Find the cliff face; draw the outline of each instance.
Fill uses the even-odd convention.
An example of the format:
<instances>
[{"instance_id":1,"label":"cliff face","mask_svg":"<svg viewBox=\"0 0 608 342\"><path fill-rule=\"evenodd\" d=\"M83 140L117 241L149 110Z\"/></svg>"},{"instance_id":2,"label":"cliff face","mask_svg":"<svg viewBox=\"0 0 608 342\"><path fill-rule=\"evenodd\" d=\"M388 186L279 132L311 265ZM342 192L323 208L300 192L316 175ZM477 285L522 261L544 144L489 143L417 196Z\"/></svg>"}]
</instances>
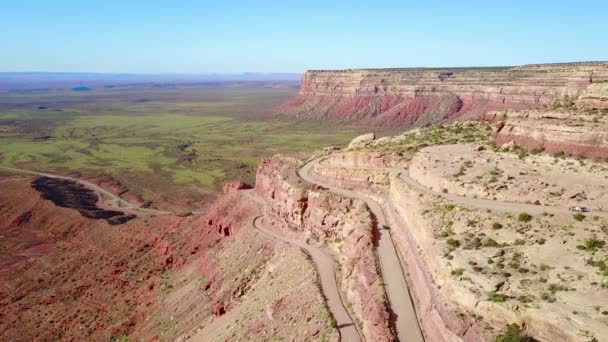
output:
<instances>
[{"instance_id":1,"label":"cliff face","mask_svg":"<svg viewBox=\"0 0 608 342\"><path fill-rule=\"evenodd\" d=\"M478 118L490 110L505 109L522 109L538 107L565 96L578 96L591 84L608 80L608 62L531 65L512 68L440 69L396 69L321 71L308 71L302 77L300 93L277 109L278 114L301 118L324 119L347 122L367 126L401 126L424 125L451 119Z\"/></svg>"},{"instance_id":2,"label":"cliff face","mask_svg":"<svg viewBox=\"0 0 608 342\"><path fill-rule=\"evenodd\" d=\"M485 115L484 119L495 122L494 136L496 144L500 145L511 143L531 149L540 150L550 153L564 153L572 155L605 159L608 158L608 134L606 130L608 126L608 83L597 83L591 85L577 98L567 98L553 103L550 109L507 111L491 112Z\"/></svg>"}]
</instances>

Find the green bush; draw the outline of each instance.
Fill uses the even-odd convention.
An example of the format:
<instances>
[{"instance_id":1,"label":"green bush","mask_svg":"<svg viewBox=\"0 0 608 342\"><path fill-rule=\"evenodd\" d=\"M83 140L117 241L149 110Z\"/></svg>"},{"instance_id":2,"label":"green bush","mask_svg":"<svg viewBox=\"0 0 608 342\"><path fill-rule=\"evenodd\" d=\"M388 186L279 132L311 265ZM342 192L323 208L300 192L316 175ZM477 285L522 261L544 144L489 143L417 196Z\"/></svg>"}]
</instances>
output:
<instances>
[{"instance_id":1,"label":"green bush","mask_svg":"<svg viewBox=\"0 0 608 342\"><path fill-rule=\"evenodd\" d=\"M458 240L451 238L450 237L447 241L447 244L451 247L456 248L460 246L460 242Z\"/></svg>"},{"instance_id":2,"label":"green bush","mask_svg":"<svg viewBox=\"0 0 608 342\"><path fill-rule=\"evenodd\" d=\"M538 340L530 336L524 335L520 327L516 324L508 324L505 328L498 336L497 334L495 341L498 342L538 342Z\"/></svg>"},{"instance_id":3,"label":"green bush","mask_svg":"<svg viewBox=\"0 0 608 342\"><path fill-rule=\"evenodd\" d=\"M488 293L488 300L489 300L496 303L501 303L505 302L511 298L507 295L503 294L500 294L496 292L492 291L493 292Z\"/></svg>"},{"instance_id":4,"label":"green bush","mask_svg":"<svg viewBox=\"0 0 608 342\"><path fill-rule=\"evenodd\" d=\"M487 238L483 244L484 247L495 247L499 246L498 242L495 240L491 238Z\"/></svg>"},{"instance_id":5,"label":"green bush","mask_svg":"<svg viewBox=\"0 0 608 342\"><path fill-rule=\"evenodd\" d=\"M581 213L577 213L573 215L573 217L576 221L580 221L579 222L584 220L586 216Z\"/></svg>"},{"instance_id":6,"label":"green bush","mask_svg":"<svg viewBox=\"0 0 608 342\"><path fill-rule=\"evenodd\" d=\"M601 240L600 240L595 236L592 237L587 239L586 239L583 245L579 245L576 247L580 250L584 250L587 251L594 252L601 248L605 246L605 241Z\"/></svg>"},{"instance_id":7,"label":"green bush","mask_svg":"<svg viewBox=\"0 0 608 342\"><path fill-rule=\"evenodd\" d=\"M462 268L457 268L451 271L451 275L454 276L458 277L462 276L465 270Z\"/></svg>"},{"instance_id":8,"label":"green bush","mask_svg":"<svg viewBox=\"0 0 608 342\"><path fill-rule=\"evenodd\" d=\"M518 221L523 223L527 223L527 222L531 221L532 217L530 214L523 212L518 215Z\"/></svg>"}]
</instances>

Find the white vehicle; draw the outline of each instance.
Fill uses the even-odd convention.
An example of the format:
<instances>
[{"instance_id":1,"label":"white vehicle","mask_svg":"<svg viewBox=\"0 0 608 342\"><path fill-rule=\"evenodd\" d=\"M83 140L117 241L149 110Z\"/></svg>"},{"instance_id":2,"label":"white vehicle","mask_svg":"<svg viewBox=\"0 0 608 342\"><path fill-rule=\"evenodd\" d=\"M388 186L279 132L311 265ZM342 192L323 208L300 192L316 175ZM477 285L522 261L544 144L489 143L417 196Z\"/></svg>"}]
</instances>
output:
<instances>
[{"instance_id":1,"label":"white vehicle","mask_svg":"<svg viewBox=\"0 0 608 342\"><path fill-rule=\"evenodd\" d=\"M581 213L586 212L590 211L589 210L587 207L581 206L574 206L569 208L570 211Z\"/></svg>"}]
</instances>

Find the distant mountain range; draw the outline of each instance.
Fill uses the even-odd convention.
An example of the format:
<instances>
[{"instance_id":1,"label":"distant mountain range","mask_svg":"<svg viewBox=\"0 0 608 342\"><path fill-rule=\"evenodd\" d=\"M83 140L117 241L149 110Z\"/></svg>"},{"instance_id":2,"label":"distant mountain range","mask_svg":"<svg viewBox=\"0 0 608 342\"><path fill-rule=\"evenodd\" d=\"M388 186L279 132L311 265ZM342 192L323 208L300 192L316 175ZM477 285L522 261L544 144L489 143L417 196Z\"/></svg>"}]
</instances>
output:
<instances>
[{"instance_id":1,"label":"distant mountain range","mask_svg":"<svg viewBox=\"0 0 608 342\"><path fill-rule=\"evenodd\" d=\"M147 86L161 88L183 86L187 87L198 86L217 86L228 83L288 82L299 82L301 74L293 73L259 73L249 72L229 74L215 73L189 74L162 74L90 73L50 72L0 72L0 90L7 91L14 91L68 89L91 89L123 87L138 87Z\"/></svg>"}]
</instances>

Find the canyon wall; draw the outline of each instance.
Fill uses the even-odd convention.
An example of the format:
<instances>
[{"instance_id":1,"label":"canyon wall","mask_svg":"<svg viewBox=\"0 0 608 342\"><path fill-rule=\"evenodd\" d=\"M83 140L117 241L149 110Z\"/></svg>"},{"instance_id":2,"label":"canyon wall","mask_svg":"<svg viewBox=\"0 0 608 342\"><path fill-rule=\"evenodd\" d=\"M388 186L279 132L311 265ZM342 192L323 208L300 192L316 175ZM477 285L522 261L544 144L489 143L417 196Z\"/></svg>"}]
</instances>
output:
<instances>
[{"instance_id":1,"label":"canyon wall","mask_svg":"<svg viewBox=\"0 0 608 342\"><path fill-rule=\"evenodd\" d=\"M372 217L364 202L341 197L320 189L308 186L300 182L295 173L302 164L300 159L281 156L276 156L270 159L263 159L258 168L255 191L265 199L267 206L273 214L289 227L282 227L288 232L296 231L305 234L311 240L316 240L335 250L339 258L341 267L339 276L342 289L346 294L346 299L352 306L352 310L360 321L363 334L369 341L392 341L394 334L391 327L385 295L375 253Z\"/></svg>"},{"instance_id":2,"label":"canyon wall","mask_svg":"<svg viewBox=\"0 0 608 342\"><path fill-rule=\"evenodd\" d=\"M583 93L589 93L589 102L597 102L592 92L585 91L589 85L608 81L608 62L591 62L584 63L527 65L513 68L467 68L417 69L373 69L322 71L308 71L303 75L299 93L289 101L277 108L278 115L307 119L322 119L337 122L344 122L362 126L401 127L430 124L448 120L479 118L490 110L535 108L566 96L577 96Z\"/></svg>"}]
</instances>

